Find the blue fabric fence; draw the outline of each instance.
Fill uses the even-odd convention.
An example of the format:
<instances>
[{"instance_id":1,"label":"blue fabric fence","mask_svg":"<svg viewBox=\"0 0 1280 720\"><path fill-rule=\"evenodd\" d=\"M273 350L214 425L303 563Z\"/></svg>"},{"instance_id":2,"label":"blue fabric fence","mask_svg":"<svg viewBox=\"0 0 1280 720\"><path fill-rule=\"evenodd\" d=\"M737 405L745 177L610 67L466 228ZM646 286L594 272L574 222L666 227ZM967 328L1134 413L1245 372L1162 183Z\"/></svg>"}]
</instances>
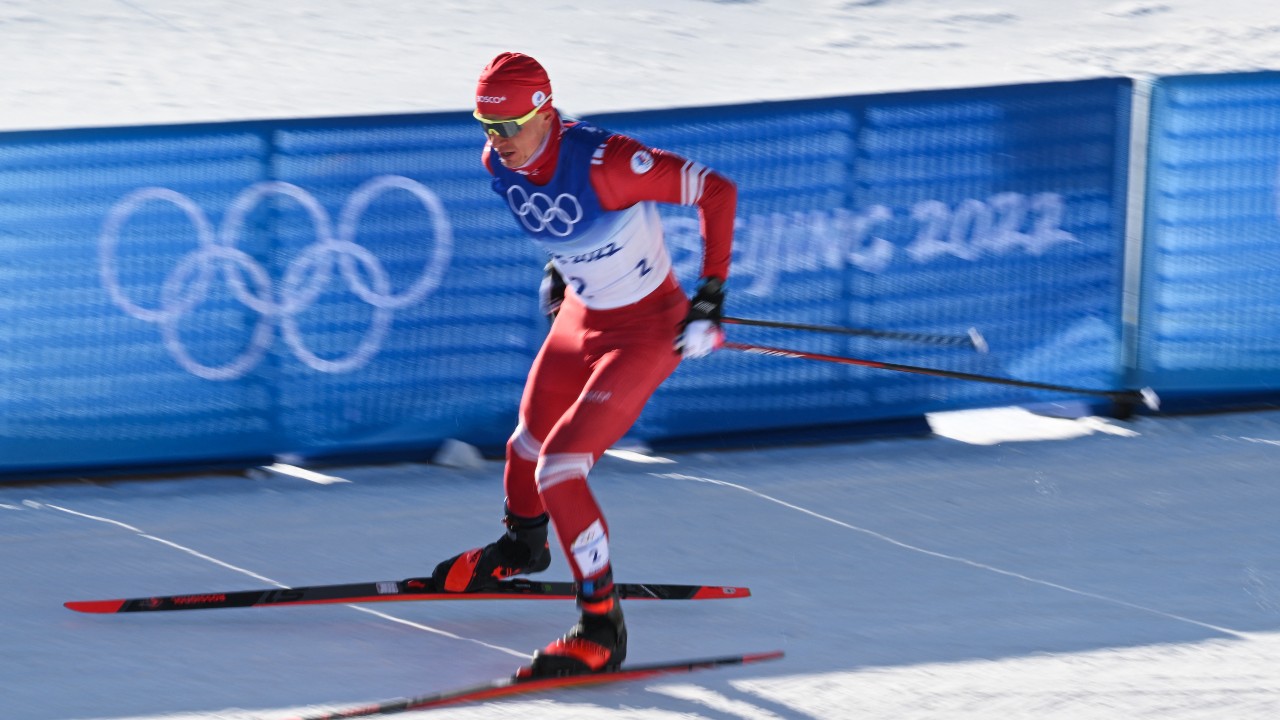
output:
<instances>
[{"instance_id":1,"label":"blue fabric fence","mask_svg":"<svg viewBox=\"0 0 1280 720\"><path fill-rule=\"evenodd\" d=\"M547 327L535 303L543 260L492 191L478 159L483 137L466 113L0 133L0 271L4 278L0 318L0 476L253 464L286 454L319 459L425 457L447 437L497 451L511 432L525 374ZM1280 80L1262 75L1161 79L1153 95L1141 308L1136 338L1126 338L1124 311L1132 82L1123 78L602 115L589 120L715 167L738 182L740 199L728 311L736 316L909 332L959 334L980 328L991 352L886 340L731 326L731 339L911 365L1099 389L1141 384L1198 395L1268 388L1276 368L1276 153L1268 142L1280 124ZM926 412L1069 399L1041 391L724 351L681 366L655 396L632 434L647 442L731 444L744 438L800 439L899 428ZM661 208L681 281L694 282L700 256L696 214L688 208ZM1125 366L1125 342L1136 341L1138 364Z\"/></svg>"}]
</instances>

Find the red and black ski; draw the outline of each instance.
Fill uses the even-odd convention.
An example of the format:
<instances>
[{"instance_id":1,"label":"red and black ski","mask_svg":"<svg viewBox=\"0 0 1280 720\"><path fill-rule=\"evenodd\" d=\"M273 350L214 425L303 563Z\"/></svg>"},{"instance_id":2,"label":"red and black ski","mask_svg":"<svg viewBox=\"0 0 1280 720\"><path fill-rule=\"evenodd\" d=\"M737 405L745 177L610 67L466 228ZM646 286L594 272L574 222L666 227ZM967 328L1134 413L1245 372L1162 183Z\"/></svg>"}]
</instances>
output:
<instances>
[{"instance_id":1,"label":"red and black ski","mask_svg":"<svg viewBox=\"0 0 1280 720\"><path fill-rule=\"evenodd\" d=\"M487 682L464 688L427 695L391 700L341 711L325 712L293 718L289 720L331 720L389 714L483 701L558 689L592 686L648 679L665 675L773 660L783 658L783 651L769 652L637 665L604 672L555 677L527 678L516 675Z\"/></svg>"},{"instance_id":2,"label":"red and black ski","mask_svg":"<svg viewBox=\"0 0 1280 720\"><path fill-rule=\"evenodd\" d=\"M495 589L465 593L444 592L437 589L431 577L390 581L223 592L117 599L64 602L64 606L78 612L107 614L135 612L319 604L384 602L389 601L530 599L563 600L577 597L572 582L539 582L523 579L503 581ZM751 596L747 587L665 584L620 584L615 585L624 600L697 600L743 598Z\"/></svg>"}]
</instances>

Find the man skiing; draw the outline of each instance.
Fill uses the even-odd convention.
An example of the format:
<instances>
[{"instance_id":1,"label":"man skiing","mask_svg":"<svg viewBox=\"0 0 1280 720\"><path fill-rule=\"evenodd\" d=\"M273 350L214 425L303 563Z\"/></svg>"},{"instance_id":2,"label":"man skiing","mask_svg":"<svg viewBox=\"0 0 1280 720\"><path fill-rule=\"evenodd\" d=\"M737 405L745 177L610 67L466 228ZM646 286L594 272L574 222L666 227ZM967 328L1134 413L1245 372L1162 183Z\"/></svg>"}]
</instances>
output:
<instances>
[{"instance_id":1,"label":"man skiing","mask_svg":"<svg viewBox=\"0 0 1280 720\"><path fill-rule=\"evenodd\" d=\"M518 424L507 444L504 483L507 532L495 542L441 562L433 574L438 587L458 593L482 589L510 576L543 571L549 566L548 522L552 523L575 579L581 619L566 635L537 652L526 673L536 676L597 672L618 667L626 657L627 633L610 563L608 525L586 482L593 463L633 425L651 395L682 359L703 357L721 345L722 287L729 269L737 193L734 183L705 166L582 122L562 118L553 105L551 85L544 67L526 54L502 52L485 68L478 82L475 114L488 138L481 157L493 184L522 229L551 256L540 291L541 310L555 319L530 371L520 404ZM675 278L655 202L698 207L704 247L699 285L691 302Z\"/></svg>"}]
</instances>

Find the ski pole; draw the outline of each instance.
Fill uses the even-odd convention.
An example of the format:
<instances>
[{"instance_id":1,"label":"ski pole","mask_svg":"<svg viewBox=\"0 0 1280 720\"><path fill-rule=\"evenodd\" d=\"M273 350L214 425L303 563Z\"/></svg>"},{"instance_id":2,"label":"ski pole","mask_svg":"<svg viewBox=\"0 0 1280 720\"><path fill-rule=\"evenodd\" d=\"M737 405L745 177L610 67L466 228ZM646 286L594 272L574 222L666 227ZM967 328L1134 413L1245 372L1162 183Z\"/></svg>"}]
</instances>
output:
<instances>
[{"instance_id":1,"label":"ski pole","mask_svg":"<svg viewBox=\"0 0 1280 720\"><path fill-rule=\"evenodd\" d=\"M932 376L1013 386L1108 398L1124 408L1140 403L1154 411L1159 409L1160 400L1154 390L1149 387L1138 390L1103 390L1082 388L930 368L816 353L790 349L734 342L724 342L723 347L739 351L771 356L807 359Z\"/></svg>"},{"instance_id":2,"label":"ski pole","mask_svg":"<svg viewBox=\"0 0 1280 720\"><path fill-rule=\"evenodd\" d=\"M968 347L980 353L986 353L989 347L980 332L975 328L970 328L966 335L954 335L919 333L809 324L733 317L723 317L722 322L726 324L800 330L806 331L867 337L939 345Z\"/></svg>"}]
</instances>

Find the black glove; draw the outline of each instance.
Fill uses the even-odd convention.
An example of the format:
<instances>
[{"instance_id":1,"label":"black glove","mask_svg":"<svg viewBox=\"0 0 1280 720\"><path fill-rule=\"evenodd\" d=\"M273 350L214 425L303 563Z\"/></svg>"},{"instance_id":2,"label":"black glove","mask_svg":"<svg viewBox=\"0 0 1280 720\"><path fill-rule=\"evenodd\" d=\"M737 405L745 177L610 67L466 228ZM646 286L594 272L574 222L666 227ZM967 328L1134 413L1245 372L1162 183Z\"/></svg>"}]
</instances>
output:
<instances>
[{"instance_id":1,"label":"black glove","mask_svg":"<svg viewBox=\"0 0 1280 720\"><path fill-rule=\"evenodd\" d=\"M554 319L564 299L566 288L566 284L553 262L548 262L545 268L545 274L539 288L539 307L542 313L548 317Z\"/></svg>"},{"instance_id":2,"label":"black glove","mask_svg":"<svg viewBox=\"0 0 1280 720\"><path fill-rule=\"evenodd\" d=\"M724 336L721 324L725 294L722 288L722 282L718 277L703 278L696 293L690 302L690 307L675 343L675 350L687 358L698 358L706 356L723 344Z\"/></svg>"}]
</instances>

